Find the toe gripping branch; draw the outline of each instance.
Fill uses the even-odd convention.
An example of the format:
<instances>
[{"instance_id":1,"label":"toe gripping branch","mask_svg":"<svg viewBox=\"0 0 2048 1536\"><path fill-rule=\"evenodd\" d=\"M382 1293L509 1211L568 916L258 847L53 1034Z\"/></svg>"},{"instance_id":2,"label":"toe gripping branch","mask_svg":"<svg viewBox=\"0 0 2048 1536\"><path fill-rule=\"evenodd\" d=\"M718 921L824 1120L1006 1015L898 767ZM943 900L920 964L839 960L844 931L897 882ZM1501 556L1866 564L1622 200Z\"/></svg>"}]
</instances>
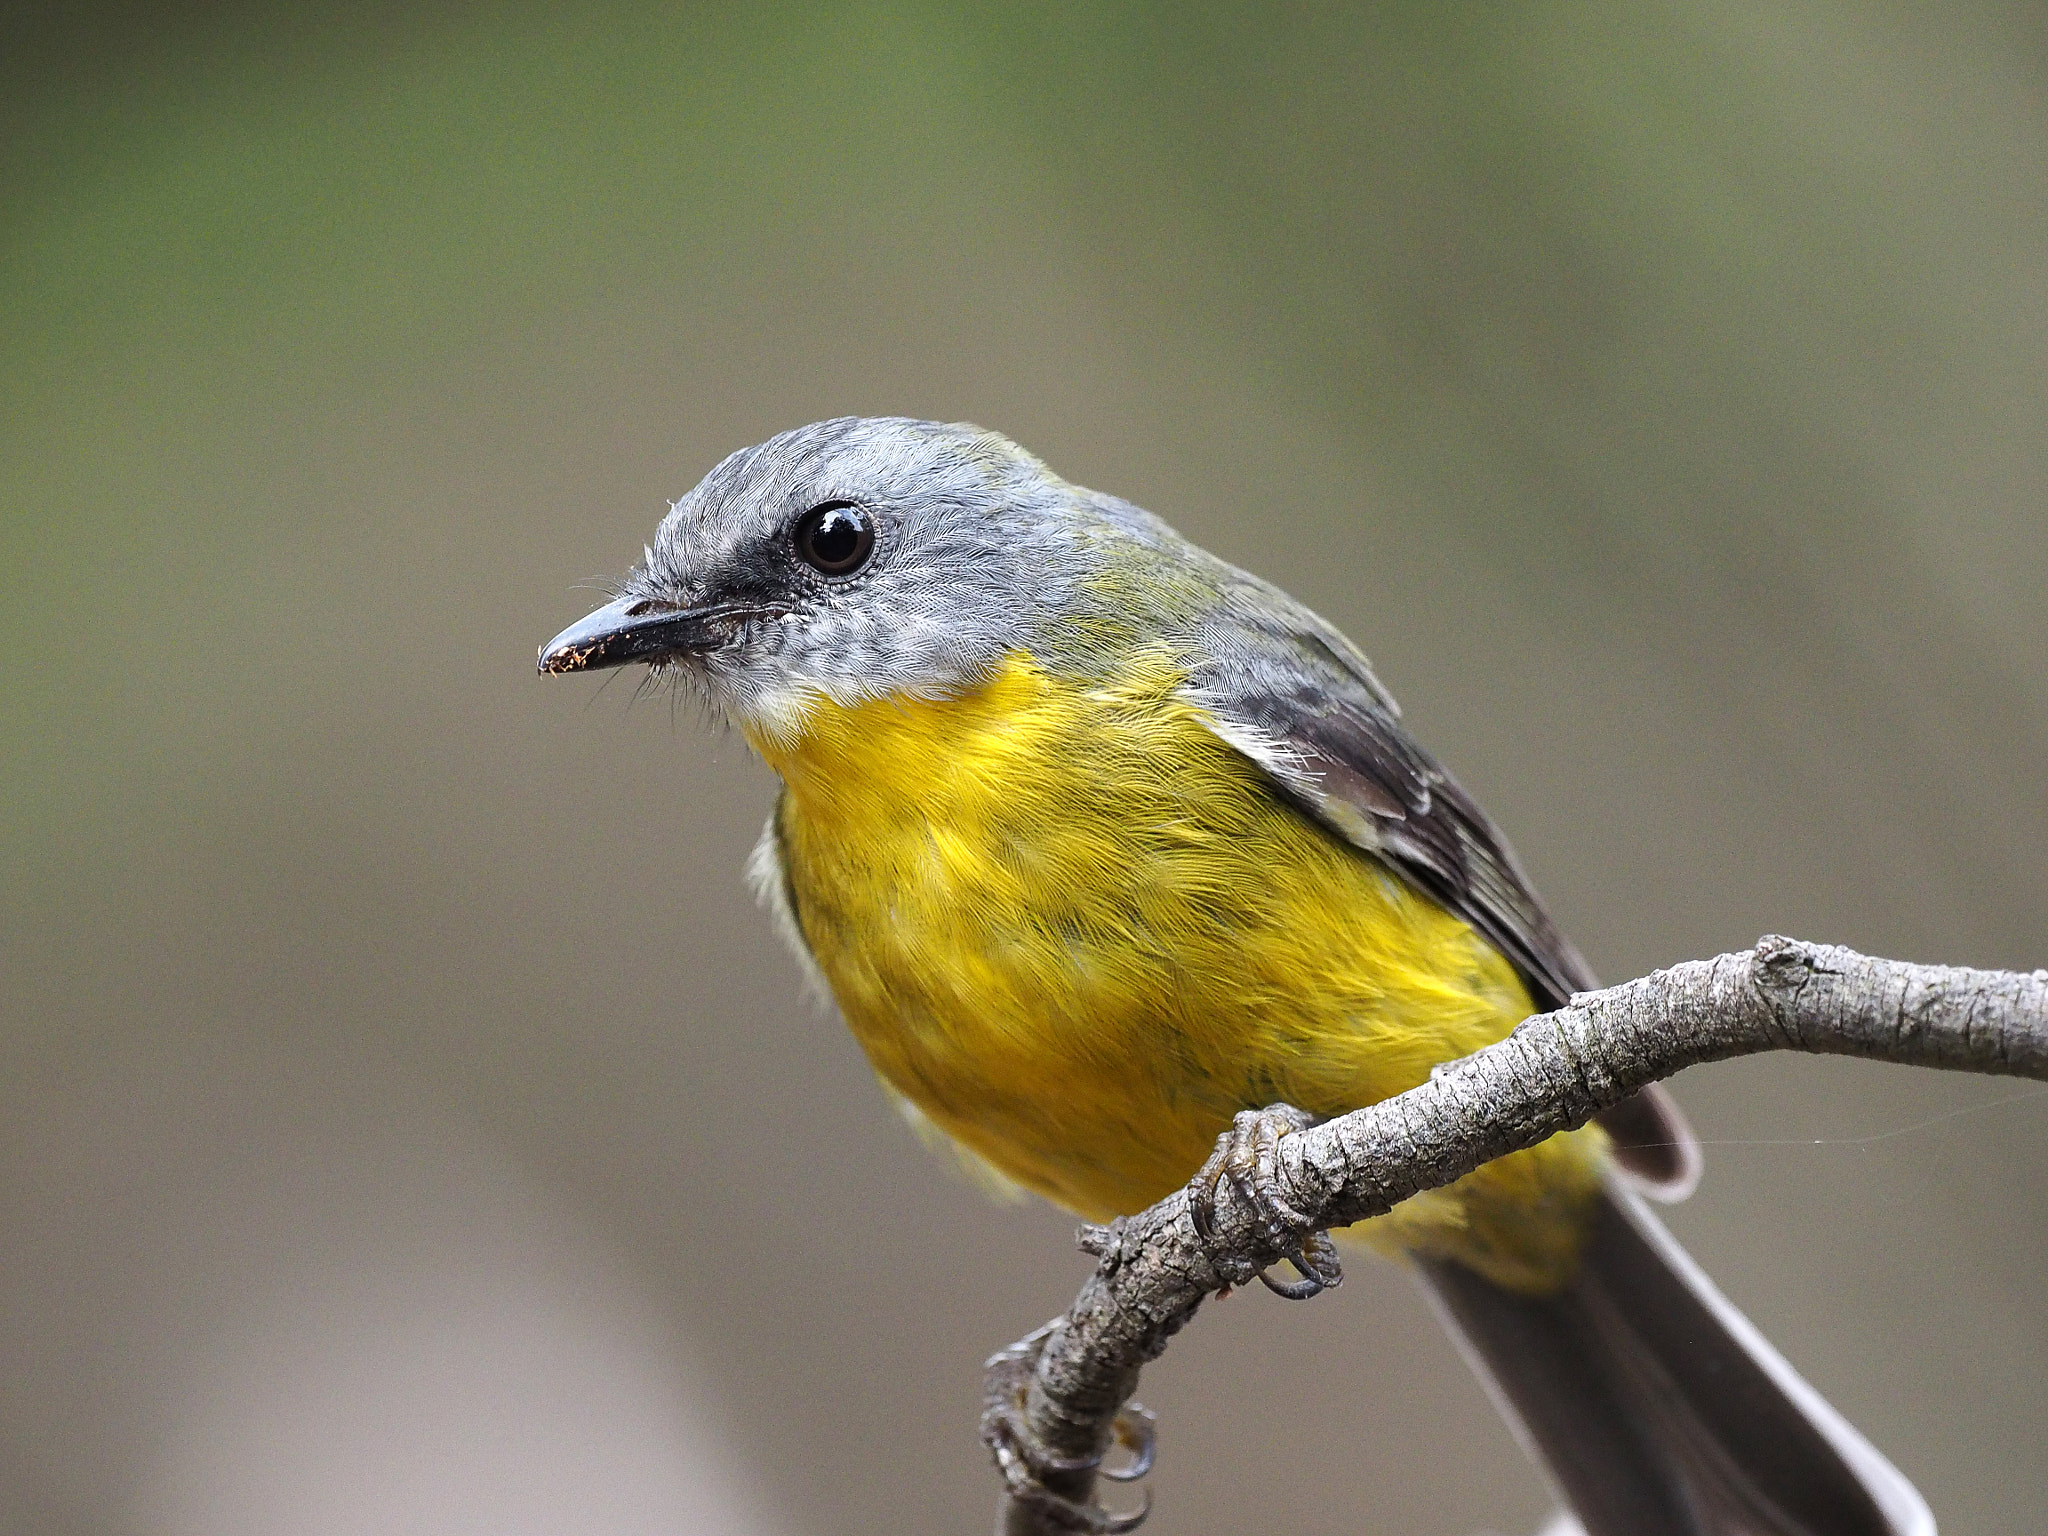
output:
<instances>
[{"instance_id":1,"label":"toe gripping branch","mask_svg":"<svg viewBox=\"0 0 2048 1536\"><path fill-rule=\"evenodd\" d=\"M1218 1137L1216 1149L1190 1186L1190 1215L1201 1239L1214 1251L1217 1242L1214 1224L1216 1202L1223 1181L1228 1178L1236 1194L1257 1213L1273 1246L1288 1250L1285 1257L1301 1278L1293 1281L1276 1280L1267 1270L1256 1271L1257 1278L1270 1290L1287 1300L1308 1300L1342 1283L1342 1266L1333 1243L1294 1202L1294 1182L1279 1153L1281 1138L1317 1124L1315 1116L1287 1104L1275 1104L1261 1110L1237 1112L1231 1129Z\"/></svg>"},{"instance_id":2,"label":"toe gripping branch","mask_svg":"<svg viewBox=\"0 0 2048 1536\"><path fill-rule=\"evenodd\" d=\"M1326 1232L1314 1228L1279 1150L1283 1137L1316 1124L1315 1116L1282 1104L1236 1114L1232 1128L1218 1138L1216 1150L1188 1187L1188 1211L1196 1231L1230 1288L1254 1277L1286 1300L1306 1300L1342 1283L1342 1264ZM1119 1466L1104 1465L1104 1454L1061 1458L1042 1449L1029 1431L1027 1400L1040 1357L1062 1319L1056 1319L986 1361L981 1434L996 1463L1013 1507L1028 1512L1029 1524L1008 1529L1071 1531L1103 1536L1134 1531L1153 1506L1149 1488L1138 1510L1114 1514L1092 1499L1096 1476L1123 1483L1143 1478L1155 1464L1156 1416L1134 1401L1122 1406L1112 1426L1111 1443L1130 1457ZM1301 1278L1284 1282L1221 1250L1215 1224L1217 1198L1225 1179L1259 1221L1271 1248L1279 1249ZM1109 1269L1122 1263L1123 1217L1105 1227L1083 1226L1079 1244Z\"/></svg>"},{"instance_id":3,"label":"toe gripping branch","mask_svg":"<svg viewBox=\"0 0 2048 1536\"><path fill-rule=\"evenodd\" d=\"M1127 1463L1105 1466L1103 1456L1064 1458L1051 1456L1033 1446L1026 1422L1026 1398L1040 1354L1060 1320L1056 1319L986 1361L981 1434L997 1465L1011 1501L1034 1514L1038 1527L1108 1536L1134 1531L1150 1513L1152 1502L1149 1488L1138 1510L1115 1514L1093 1501L1090 1490L1095 1475L1125 1483L1143 1478L1153 1467L1156 1447L1156 1416L1134 1401L1120 1408L1112 1428L1112 1443L1129 1454Z\"/></svg>"}]
</instances>

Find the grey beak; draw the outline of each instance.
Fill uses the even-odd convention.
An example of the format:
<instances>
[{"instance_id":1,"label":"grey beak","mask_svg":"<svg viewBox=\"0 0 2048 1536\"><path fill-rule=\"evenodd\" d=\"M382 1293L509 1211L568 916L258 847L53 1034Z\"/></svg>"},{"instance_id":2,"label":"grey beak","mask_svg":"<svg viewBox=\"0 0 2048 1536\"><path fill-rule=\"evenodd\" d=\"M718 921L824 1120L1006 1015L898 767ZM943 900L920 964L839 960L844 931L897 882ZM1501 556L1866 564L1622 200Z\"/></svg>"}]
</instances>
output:
<instances>
[{"instance_id":1,"label":"grey beak","mask_svg":"<svg viewBox=\"0 0 2048 1536\"><path fill-rule=\"evenodd\" d=\"M645 599L628 598L605 605L563 631L539 650L538 671L544 675L611 668L631 662L702 650L722 642L734 613L730 608L681 609Z\"/></svg>"}]
</instances>

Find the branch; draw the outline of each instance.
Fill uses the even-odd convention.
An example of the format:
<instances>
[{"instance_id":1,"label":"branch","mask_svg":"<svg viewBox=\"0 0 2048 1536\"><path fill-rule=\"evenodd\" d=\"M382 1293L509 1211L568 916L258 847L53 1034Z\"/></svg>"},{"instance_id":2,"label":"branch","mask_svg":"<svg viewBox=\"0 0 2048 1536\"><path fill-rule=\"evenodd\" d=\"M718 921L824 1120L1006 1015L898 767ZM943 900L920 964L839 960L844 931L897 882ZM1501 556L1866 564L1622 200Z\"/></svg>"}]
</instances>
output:
<instances>
[{"instance_id":1,"label":"branch","mask_svg":"<svg viewBox=\"0 0 2048 1536\"><path fill-rule=\"evenodd\" d=\"M1412 1091L1281 1139L1278 1155L1291 1202L1315 1231L1379 1216L1410 1195L1452 1182L1487 1162L1583 1124L1599 1112L1688 1066L1773 1050L1845 1055L1958 1071L2048 1079L2048 970L2028 974L1909 964L1768 936L1752 950L1684 964L1608 989L1575 995L1565 1008L1528 1019L1503 1041L1442 1068ZM1099 1263L1066 1314L988 1361L982 1429L1006 1484L1001 1529L1010 1536L1131 1529L1143 1515L1111 1516L1094 1502L1094 1481L1111 1443L1149 1441L1125 1408L1141 1372L1211 1294L1246 1282L1286 1255L1262 1217L1226 1178L1217 1185L1208 1240L1197 1233L1186 1189L1134 1216L1082 1229L1081 1244Z\"/></svg>"}]
</instances>

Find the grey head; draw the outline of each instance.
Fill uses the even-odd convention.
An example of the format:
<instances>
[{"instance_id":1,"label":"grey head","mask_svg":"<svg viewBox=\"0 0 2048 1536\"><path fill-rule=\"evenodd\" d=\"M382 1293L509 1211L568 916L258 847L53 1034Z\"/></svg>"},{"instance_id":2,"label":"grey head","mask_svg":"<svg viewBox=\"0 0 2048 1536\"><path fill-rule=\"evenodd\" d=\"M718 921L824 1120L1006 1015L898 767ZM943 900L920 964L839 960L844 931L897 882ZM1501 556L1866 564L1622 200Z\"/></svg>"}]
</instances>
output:
<instances>
[{"instance_id":1,"label":"grey head","mask_svg":"<svg viewBox=\"0 0 2048 1536\"><path fill-rule=\"evenodd\" d=\"M1007 438L974 426L891 418L842 418L798 428L730 456L670 508L643 559L622 581L618 598L541 648L540 669L546 673L596 669L638 660L673 669L735 723L779 735L802 719L807 702L822 696L844 704L886 695L948 696L987 678L1005 654L1073 618L1089 580L1121 546L1180 543L1148 513L1068 484Z\"/></svg>"}]
</instances>

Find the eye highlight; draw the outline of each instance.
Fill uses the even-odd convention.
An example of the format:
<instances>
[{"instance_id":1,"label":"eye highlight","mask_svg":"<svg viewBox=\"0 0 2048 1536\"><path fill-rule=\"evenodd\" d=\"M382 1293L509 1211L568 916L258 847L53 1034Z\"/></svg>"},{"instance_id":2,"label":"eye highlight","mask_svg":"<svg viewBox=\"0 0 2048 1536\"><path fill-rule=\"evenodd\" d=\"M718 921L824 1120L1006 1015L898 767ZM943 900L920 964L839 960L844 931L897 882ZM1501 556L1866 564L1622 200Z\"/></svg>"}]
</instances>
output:
<instances>
[{"instance_id":1,"label":"eye highlight","mask_svg":"<svg viewBox=\"0 0 2048 1536\"><path fill-rule=\"evenodd\" d=\"M859 569L870 557L875 542L872 521L866 512L851 503L831 502L812 508L798 520L791 535L797 556L814 569L828 576L845 576Z\"/></svg>"}]
</instances>

